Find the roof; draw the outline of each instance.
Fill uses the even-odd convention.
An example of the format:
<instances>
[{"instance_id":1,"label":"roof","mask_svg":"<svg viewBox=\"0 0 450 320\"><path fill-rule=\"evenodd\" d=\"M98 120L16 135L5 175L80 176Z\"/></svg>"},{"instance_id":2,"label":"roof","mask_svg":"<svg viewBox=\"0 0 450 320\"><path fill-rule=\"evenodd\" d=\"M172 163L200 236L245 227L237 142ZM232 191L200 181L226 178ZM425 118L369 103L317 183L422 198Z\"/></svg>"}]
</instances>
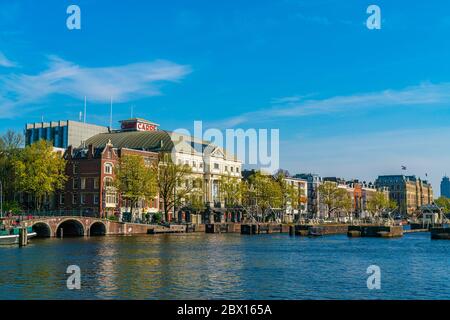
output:
<instances>
[{"instance_id":1,"label":"roof","mask_svg":"<svg viewBox=\"0 0 450 320\"><path fill-rule=\"evenodd\" d=\"M159 130L155 131L123 131L107 133L100 133L86 140L85 145L93 145L94 148L104 147L110 141L115 148L125 148L148 151L159 152L171 152L175 146L178 152L191 154L199 152L204 152L208 147L213 153L216 149L221 151L227 159L237 160L236 158L226 154L226 152L221 148L212 144L212 143L194 137L164 130Z\"/></svg>"}]
</instances>

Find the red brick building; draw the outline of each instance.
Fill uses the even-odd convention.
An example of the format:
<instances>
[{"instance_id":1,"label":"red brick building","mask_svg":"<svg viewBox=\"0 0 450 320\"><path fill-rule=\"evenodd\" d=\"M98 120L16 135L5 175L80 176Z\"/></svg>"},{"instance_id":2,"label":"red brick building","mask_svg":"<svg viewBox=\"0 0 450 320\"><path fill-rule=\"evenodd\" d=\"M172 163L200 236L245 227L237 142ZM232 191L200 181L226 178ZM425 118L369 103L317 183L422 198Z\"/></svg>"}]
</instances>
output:
<instances>
[{"instance_id":1,"label":"red brick building","mask_svg":"<svg viewBox=\"0 0 450 320\"><path fill-rule=\"evenodd\" d=\"M115 170L121 156L130 154L142 156L149 165L158 161L158 153L154 152L123 148L116 148L109 142L105 146L94 148L91 144L86 148L72 148L70 145L64 154L64 158L67 160L66 173L68 180L64 190L57 195L57 207L59 211L72 211L77 214L89 215L103 217L116 216L127 210L128 205L120 197L114 186ZM159 211L160 205L158 196L148 203L140 203L140 210L143 212L154 212Z\"/></svg>"}]
</instances>

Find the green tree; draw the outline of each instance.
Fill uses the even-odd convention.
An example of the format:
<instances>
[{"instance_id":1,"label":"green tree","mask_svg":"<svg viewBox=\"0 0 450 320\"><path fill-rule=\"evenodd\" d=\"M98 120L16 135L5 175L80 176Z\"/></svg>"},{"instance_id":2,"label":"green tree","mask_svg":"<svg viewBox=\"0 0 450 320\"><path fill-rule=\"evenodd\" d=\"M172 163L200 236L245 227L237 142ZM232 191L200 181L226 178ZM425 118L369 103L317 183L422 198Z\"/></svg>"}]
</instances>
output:
<instances>
[{"instance_id":1,"label":"green tree","mask_svg":"<svg viewBox=\"0 0 450 320\"><path fill-rule=\"evenodd\" d=\"M275 180L278 184L281 192L281 206L283 210L287 210L290 205L292 210L297 209L299 205L300 191L297 187L288 183L286 179L288 176L288 171L280 169L275 176Z\"/></svg>"},{"instance_id":2,"label":"green tree","mask_svg":"<svg viewBox=\"0 0 450 320\"><path fill-rule=\"evenodd\" d=\"M57 153L53 151L52 145L43 139L24 148L17 158L13 160L12 166L15 177L18 190L32 195L34 199L34 208L40 211L44 197L48 197L56 191L62 189L67 179L65 172L66 161Z\"/></svg>"},{"instance_id":3,"label":"green tree","mask_svg":"<svg viewBox=\"0 0 450 320\"><path fill-rule=\"evenodd\" d=\"M137 207L139 201L148 201L154 198L157 194L157 176L156 167L146 165L143 157L136 155L125 155L120 159L119 164L116 168L116 174L115 185L122 197L130 206L130 212L133 217L133 209Z\"/></svg>"},{"instance_id":4,"label":"green tree","mask_svg":"<svg viewBox=\"0 0 450 320\"><path fill-rule=\"evenodd\" d=\"M436 205L442 209L444 213L449 213L450 211L450 199L446 197L442 196L440 197L434 201Z\"/></svg>"},{"instance_id":5,"label":"green tree","mask_svg":"<svg viewBox=\"0 0 450 320\"><path fill-rule=\"evenodd\" d=\"M383 192L379 191L378 191L368 200L367 205L367 209L372 216L378 216L382 214L387 212L389 213L393 211L397 208L397 205L395 201L389 199Z\"/></svg>"},{"instance_id":6,"label":"green tree","mask_svg":"<svg viewBox=\"0 0 450 320\"><path fill-rule=\"evenodd\" d=\"M13 165L14 160L18 157L22 150L23 140L23 135L15 132L11 130L9 130L0 137L0 180L2 184L3 188L3 192L4 200L10 201L14 201L14 197L16 189L16 183L14 174Z\"/></svg>"},{"instance_id":7,"label":"green tree","mask_svg":"<svg viewBox=\"0 0 450 320\"><path fill-rule=\"evenodd\" d=\"M157 179L159 194L163 202L164 208L165 222L169 221L169 214L170 210L175 208L188 199L189 194L196 188L195 184L191 178L192 169L186 164L175 164L172 160L170 153L162 153L160 156Z\"/></svg>"},{"instance_id":8,"label":"green tree","mask_svg":"<svg viewBox=\"0 0 450 320\"><path fill-rule=\"evenodd\" d=\"M275 181L271 175L264 174L259 171L257 171L249 177L248 185L247 191L249 194L248 198L261 209L263 214L267 209L272 208L280 208L283 203L283 198L281 189L279 184Z\"/></svg>"},{"instance_id":9,"label":"green tree","mask_svg":"<svg viewBox=\"0 0 450 320\"><path fill-rule=\"evenodd\" d=\"M226 209L227 208L234 207L241 203L242 193L242 183L241 179L234 177L229 176L231 175L227 175L221 177L219 181L219 188L222 200L224 199Z\"/></svg>"},{"instance_id":10,"label":"green tree","mask_svg":"<svg viewBox=\"0 0 450 320\"><path fill-rule=\"evenodd\" d=\"M318 187L318 189L320 196L320 203L327 208L327 217L329 217L333 214L337 213L338 214L343 212L348 214L352 207L352 204L350 196L346 190L337 186L336 183L330 181L326 181Z\"/></svg>"},{"instance_id":11,"label":"green tree","mask_svg":"<svg viewBox=\"0 0 450 320\"><path fill-rule=\"evenodd\" d=\"M186 201L188 206L193 212L198 213L203 212L206 208L205 203L203 200L203 194L202 190L201 190L196 189L191 191L189 195L186 196Z\"/></svg>"}]
</instances>

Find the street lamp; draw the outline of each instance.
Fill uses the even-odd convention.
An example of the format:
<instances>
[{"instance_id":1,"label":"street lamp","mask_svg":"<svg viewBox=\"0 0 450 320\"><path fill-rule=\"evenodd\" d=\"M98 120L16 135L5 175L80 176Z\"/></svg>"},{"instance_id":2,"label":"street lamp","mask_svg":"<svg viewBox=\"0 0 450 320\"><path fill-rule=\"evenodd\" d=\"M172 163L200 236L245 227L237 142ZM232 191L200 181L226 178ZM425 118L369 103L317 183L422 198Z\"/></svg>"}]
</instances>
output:
<instances>
[{"instance_id":1,"label":"street lamp","mask_svg":"<svg viewBox=\"0 0 450 320\"><path fill-rule=\"evenodd\" d=\"M3 189L2 182L0 179L0 218L4 217L3 216Z\"/></svg>"}]
</instances>

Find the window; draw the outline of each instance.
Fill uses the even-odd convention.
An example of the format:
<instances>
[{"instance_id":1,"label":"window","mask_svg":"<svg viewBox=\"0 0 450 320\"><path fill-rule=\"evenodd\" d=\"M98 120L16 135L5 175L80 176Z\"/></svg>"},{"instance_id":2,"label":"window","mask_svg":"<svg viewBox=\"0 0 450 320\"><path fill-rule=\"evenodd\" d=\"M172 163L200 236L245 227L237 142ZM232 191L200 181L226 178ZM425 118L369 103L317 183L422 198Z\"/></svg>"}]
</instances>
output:
<instances>
[{"instance_id":1,"label":"window","mask_svg":"<svg viewBox=\"0 0 450 320\"><path fill-rule=\"evenodd\" d=\"M81 178L80 180L81 184L80 182L81 188L82 189L86 189L86 178Z\"/></svg>"},{"instance_id":2,"label":"window","mask_svg":"<svg viewBox=\"0 0 450 320\"><path fill-rule=\"evenodd\" d=\"M105 163L104 168L104 173L107 174L112 174L113 172L113 165L110 163Z\"/></svg>"},{"instance_id":3,"label":"window","mask_svg":"<svg viewBox=\"0 0 450 320\"><path fill-rule=\"evenodd\" d=\"M72 204L77 204L78 200L78 195L76 194L72 194Z\"/></svg>"},{"instance_id":4,"label":"window","mask_svg":"<svg viewBox=\"0 0 450 320\"><path fill-rule=\"evenodd\" d=\"M113 187L113 179L110 177L105 177L104 182L105 187Z\"/></svg>"},{"instance_id":5,"label":"window","mask_svg":"<svg viewBox=\"0 0 450 320\"><path fill-rule=\"evenodd\" d=\"M98 194L94 194L94 196L93 200L94 204L99 204L99 195Z\"/></svg>"},{"instance_id":6,"label":"window","mask_svg":"<svg viewBox=\"0 0 450 320\"><path fill-rule=\"evenodd\" d=\"M232 173L233 171L234 173L234 167L230 167Z\"/></svg>"},{"instance_id":7,"label":"window","mask_svg":"<svg viewBox=\"0 0 450 320\"><path fill-rule=\"evenodd\" d=\"M110 192L106 193L106 203L112 204L116 204L117 202L117 196L115 192Z\"/></svg>"},{"instance_id":8,"label":"window","mask_svg":"<svg viewBox=\"0 0 450 320\"><path fill-rule=\"evenodd\" d=\"M192 163L192 167L196 168L196 163L194 160Z\"/></svg>"},{"instance_id":9,"label":"window","mask_svg":"<svg viewBox=\"0 0 450 320\"><path fill-rule=\"evenodd\" d=\"M201 161L199 164L200 169L201 168L203 168L203 163Z\"/></svg>"},{"instance_id":10,"label":"window","mask_svg":"<svg viewBox=\"0 0 450 320\"><path fill-rule=\"evenodd\" d=\"M214 169L219 169L219 164L218 163L214 163Z\"/></svg>"},{"instance_id":11,"label":"window","mask_svg":"<svg viewBox=\"0 0 450 320\"><path fill-rule=\"evenodd\" d=\"M79 181L78 178L74 178L73 181L73 189L78 189L79 185Z\"/></svg>"},{"instance_id":12,"label":"window","mask_svg":"<svg viewBox=\"0 0 450 320\"><path fill-rule=\"evenodd\" d=\"M94 189L99 189L99 178L94 178Z\"/></svg>"},{"instance_id":13,"label":"window","mask_svg":"<svg viewBox=\"0 0 450 320\"><path fill-rule=\"evenodd\" d=\"M239 167L236 167L236 172L239 173Z\"/></svg>"},{"instance_id":14,"label":"window","mask_svg":"<svg viewBox=\"0 0 450 320\"><path fill-rule=\"evenodd\" d=\"M60 204L64 204L65 202L65 194L63 193L61 193L59 198L59 202Z\"/></svg>"},{"instance_id":15,"label":"window","mask_svg":"<svg viewBox=\"0 0 450 320\"><path fill-rule=\"evenodd\" d=\"M228 172L228 166L225 166L225 171Z\"/></svg>"},{"instance_id":16,"label":"window","mask_svg":"<svg viewBox=\"0 0 450 320\"><path fill-rule=\"evenodd\" d=\"M80 197L80 204L85 204L86 202L86 195L85 194L81 194Z\"/></svg>"},{"instance_id":17,"label":"window","mask_svg":"<svg viewBox=\"0 0 450 320\"><path fill-rule=\"evenodd\" d=\"M79 164L75 162L74 164L73 162L73 174L78 174L79 172Z\"/></svg>"}]
</instances>

